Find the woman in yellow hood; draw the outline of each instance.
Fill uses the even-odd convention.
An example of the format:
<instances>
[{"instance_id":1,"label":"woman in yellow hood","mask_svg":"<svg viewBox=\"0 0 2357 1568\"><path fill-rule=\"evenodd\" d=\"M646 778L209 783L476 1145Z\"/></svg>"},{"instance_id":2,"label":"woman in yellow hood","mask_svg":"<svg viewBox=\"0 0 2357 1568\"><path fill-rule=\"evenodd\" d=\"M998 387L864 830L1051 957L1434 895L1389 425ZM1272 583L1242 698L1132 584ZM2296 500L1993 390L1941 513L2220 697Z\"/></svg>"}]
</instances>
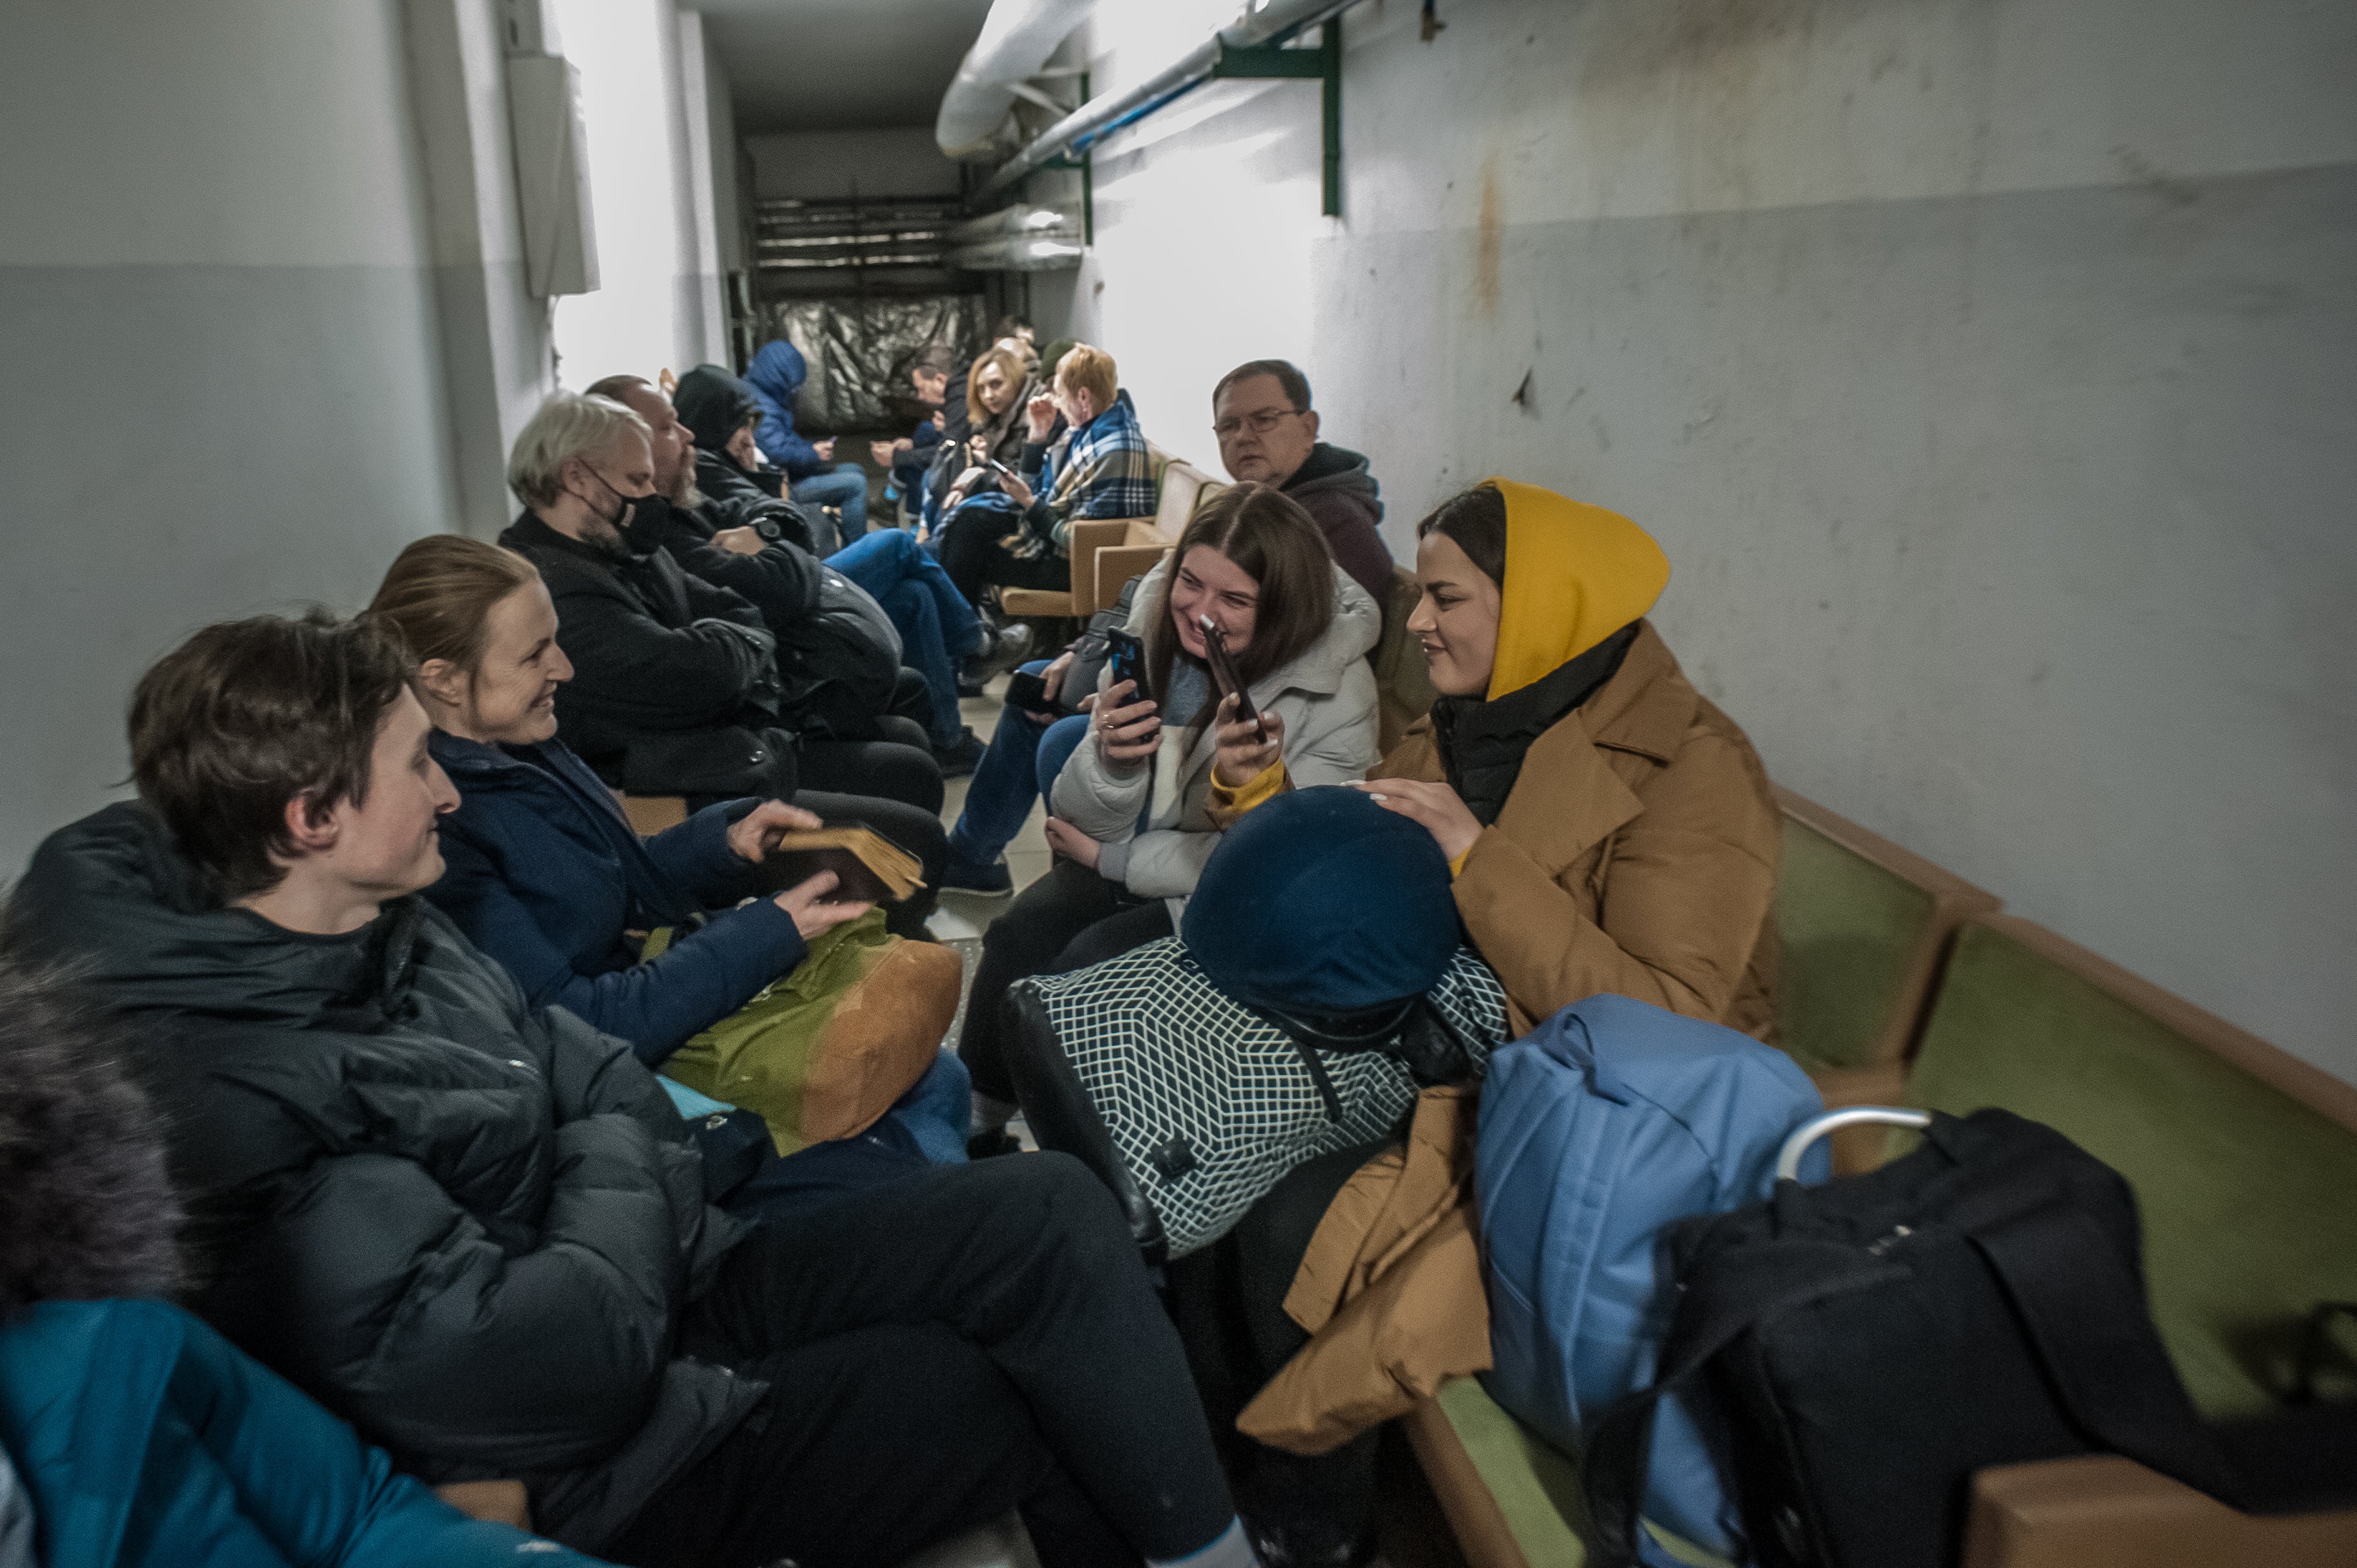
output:
<instances>
[{"instance_id":1,"label":"woman in yellow hood","mask_svg":"<svg viewBox=\"0 0 2357 1568\"><path fill-rule=\"evenodd\" d=\"M1517 1031L1598 992L1620 993L1767 1036L1772 1014L1773 945L1768 914L1777 860L1778 819L1764 772L1742 732L1694 690L1645 617L1668 582L1668 562L1657 543L1626 517L1537 488L1494 478L1446 501L1418 526L1419 603L1408 624L1422 644L1439 699L1428 719L1410 731L1363 787L1430 830L1458 870L1454 894L1469 934L1510 993Z\"/></svg>"}]
</instances>

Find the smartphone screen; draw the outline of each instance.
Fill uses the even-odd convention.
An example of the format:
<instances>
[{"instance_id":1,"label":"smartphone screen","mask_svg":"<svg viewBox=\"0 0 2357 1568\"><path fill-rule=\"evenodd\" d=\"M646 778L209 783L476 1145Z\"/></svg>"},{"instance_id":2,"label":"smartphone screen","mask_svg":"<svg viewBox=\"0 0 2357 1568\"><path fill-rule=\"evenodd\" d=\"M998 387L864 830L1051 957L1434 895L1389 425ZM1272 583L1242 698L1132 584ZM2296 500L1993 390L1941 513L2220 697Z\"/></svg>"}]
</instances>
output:
<instances>
[{"instance_id":1,"label":"smartphone screen","mask_svg":"<svg viewBox=\"0 0 2357 1568\"><path fill-rule=\"evenodd\" d=\"M1149 699L1143 642L1133 634L1119 629L1107 633L1108 666L1114 684L1126 680L1135 682L1134 693L1125 700L1125 705Z\"/></svg>"}]
</instances>

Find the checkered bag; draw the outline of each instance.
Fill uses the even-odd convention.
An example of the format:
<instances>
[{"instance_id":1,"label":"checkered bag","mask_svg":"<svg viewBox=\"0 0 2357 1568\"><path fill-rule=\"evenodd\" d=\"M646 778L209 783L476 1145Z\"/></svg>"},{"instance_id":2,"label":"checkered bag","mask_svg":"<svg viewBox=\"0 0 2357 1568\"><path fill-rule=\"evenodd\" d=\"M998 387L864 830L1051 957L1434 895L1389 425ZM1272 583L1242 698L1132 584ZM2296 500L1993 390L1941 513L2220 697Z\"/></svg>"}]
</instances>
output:
<instances>
[{"instance_id":1,"label":"checkered bag","mask_svg":"<svg viewBox=\"0 0 2357 1568\"><path fill-rule=\"evenodd\" d=\"M1220 1239L1294 1166L1320 1155L1374 1141L1399 1126L1420 1089L1405 1062L1384 1049L1324 1050L1308 1045L1216 988L1179 940L1172 937L1072 973L1018 982L1010 1000L1010 1062L1032 1128L1044 1145L1077 1155L1114 1187L1148 1258L1182 1256ZM1427 1000L1465 1047L1477 1072L1508 1027L1504 994L1492 972L1469 949L1461 948Z\"/></svg>"}]
</instances>

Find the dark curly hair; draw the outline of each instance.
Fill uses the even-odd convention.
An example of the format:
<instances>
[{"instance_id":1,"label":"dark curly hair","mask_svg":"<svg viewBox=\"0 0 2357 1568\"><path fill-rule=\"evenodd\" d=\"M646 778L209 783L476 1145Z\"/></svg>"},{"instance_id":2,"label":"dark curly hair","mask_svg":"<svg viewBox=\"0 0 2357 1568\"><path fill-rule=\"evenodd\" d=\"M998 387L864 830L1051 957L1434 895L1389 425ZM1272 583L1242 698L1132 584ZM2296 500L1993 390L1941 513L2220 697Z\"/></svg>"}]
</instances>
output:
<instances>
[{"instance_id":1,"label":"dark curly hair","mask_svg":"<svg viewBox=\"0 0 2357 1568\"><path fill-rule=\"evenodd\" d=\"M58 974L0 952L0 1317L46 1299L167 1294L181 1280L177 1239L180 1212L167 1176L165 1147L148 1101L127 1069L121 1024Z\"/></svg>"}]
</instances>

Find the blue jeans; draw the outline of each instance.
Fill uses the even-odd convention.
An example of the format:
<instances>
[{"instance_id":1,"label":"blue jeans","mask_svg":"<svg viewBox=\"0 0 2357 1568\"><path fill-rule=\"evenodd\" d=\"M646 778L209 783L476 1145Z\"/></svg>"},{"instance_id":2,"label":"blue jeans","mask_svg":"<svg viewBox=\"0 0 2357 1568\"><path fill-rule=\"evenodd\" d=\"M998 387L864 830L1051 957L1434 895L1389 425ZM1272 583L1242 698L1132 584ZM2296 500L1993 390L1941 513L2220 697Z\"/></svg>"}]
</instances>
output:
<instances>
[{"instance_id":1,"label":"blue jeans","mask_svg":"<svg viewBox=\"0 0 2357 1568\"><path fill-rule=\"evenodd\" d=\"M1071 714L1043 727L1019 708L1005 707L988 747L971 781L961 817L950 835L952 863L957 866L982 867L995 863L1028 819L1034 801L1048 795L1068 759L1088 736L1088 714ZM1049 661L1035 660L1020 667L1028 673L1040 673Z\"/></svg>"},{"instance_id":2,"label":"blue jeans","mask_svg":"<svg viewBox=\"0 0 2357 1568\"><path fill-rule=\"evenodd\" d=\"M813 507L832 505L840 508L844 541L856 542L866 532L867 477L865 469L847 462L789 484L790 499ZM816 526L823 531L823 519Z\"/></svg>"},{"instance_id":3,"label":"blue jeans","mask_svg":"<svg viewBox=\"0 0 2357 1568\"><path fill-rule=\"evenodd\" d=\"M934 706L930 738L937 747L953 745L963 733L956 687L956 669L975 650L981 629L974 611L932 556L905 530L888 529L864 535L826 558L826 564L877 599L903 640L903 662L923 676Z\"/></svg>"}]
</instances>

